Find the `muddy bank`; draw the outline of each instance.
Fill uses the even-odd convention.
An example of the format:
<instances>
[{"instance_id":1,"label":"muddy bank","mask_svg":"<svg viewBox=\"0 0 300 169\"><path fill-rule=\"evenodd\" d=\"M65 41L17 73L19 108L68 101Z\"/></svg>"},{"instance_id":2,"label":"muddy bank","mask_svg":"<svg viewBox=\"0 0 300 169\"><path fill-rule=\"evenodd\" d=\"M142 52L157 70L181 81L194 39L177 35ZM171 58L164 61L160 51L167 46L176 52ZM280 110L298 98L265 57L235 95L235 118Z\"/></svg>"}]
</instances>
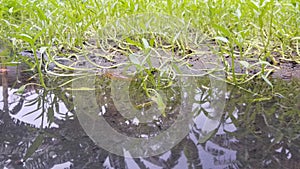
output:
<instances>
[{"instance_id":1,"label":"muddy bank","mask_svg":"<svg viewBox=\"0 0 300 169\"><path fill-rule=\"evenodd\" d=\"M271 72L269 76L271 79L280 79L289 81L292 80L300 80L300 64L295 61L291 60L283 60L277 57L275 59L279 61L275 64L271 61L267 59L266 63L265 72L267 72L271 69ZM234 62L235 71L236 75L245 76L243 75L248 74L250 76L254 75L261 71L261 64L257 64L260 62L257 58L247 58L244 60L242 60L238 58L236 58ZM224 57L225 59L224 66L228 65L228 72L232 73L232 61L230 57ZM245 63L250 65L248 69L245 68L245 67Z\"/></svg>"},{"instance_id":2,"label":"muddy bank","mask_svg":"<svg viewBox=\"0 0 300 169\"><path fill-rule=\"evenodd\" d=\"M116 45L112 45L111 48L103 50L95 47L95 44L91 43L91 45L86 47L85 52L77 53L75 52L69 55L77 57L67 58L57 56L55 59L55 63L49 61L48 57L44 57L44 63L48 62L46 69L49 69L46 71L54 71L62 69L61 66L54 65L58 63L65 66L74 67L90 67L98 69L115 69L130 62L126 54L127 50L131 50L136 52L137 54L139 49L132 47L134 48L121 49ZM274 67L272 62L267 60L271 64L265 68L268 69L274 69L270 75L270 77L277 79L291 80L292 79L300 79L300 64L295 61L289 60L280 60L276 55L278 62ZM251 76L255 74L261 70L261 65L259 64L248 69L245 68L241 63L241 59L235 58L235 73L242 75L247 74ZM198 68L199 66L203 66L203 61L206 59L200 58L204 56L195 54L185 58L184 61L195 68ZM231 57L225 57L226 64L223 60L223 63L225 68L227 63L229 65L226 71L232 72L231 67ZM33 52L29 51L22 51L19 55L33 59ZM257 58L247 58L246 61L250 65L252 65L259 62ZM66 54L70 51L57 51L62 54ZM179 58L183 58L180 55L180 51L177 51L178 55L175 57ZM217 56L212 54L211 58L213 63L216 59L212 58ZM37 51L39 59L41 55L40 55ZM206 48L204 52L208 52ZM162 54L166 56L166 53Z\"/></svg>"},{"instance_id":3,"label":"muddy bank","mask_svg":"<svg viewBox=\"0 0 300 169\"><path fill-rule=\"evenodd\" d=\"M277 70L272 74L272 77L276 78L287 79L287 80L294 79L299 79L300 81L300 64L294 61L281 61L279 67L281 68Z\"/></svg>"}]
</instances>

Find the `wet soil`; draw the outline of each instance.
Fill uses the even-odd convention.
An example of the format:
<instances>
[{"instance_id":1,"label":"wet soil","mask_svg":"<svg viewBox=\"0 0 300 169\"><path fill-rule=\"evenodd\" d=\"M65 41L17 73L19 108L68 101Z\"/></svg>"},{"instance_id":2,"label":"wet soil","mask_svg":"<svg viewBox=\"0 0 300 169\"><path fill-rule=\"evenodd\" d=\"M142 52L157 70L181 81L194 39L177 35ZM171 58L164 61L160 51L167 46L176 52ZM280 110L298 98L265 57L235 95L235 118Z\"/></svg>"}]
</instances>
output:
<instances>
[{"instance_id":1,"label":"wet soil","mask_svg":"<svg viewBox=\"0 0 300 169\"><path fill-rule=\"evenodd\" d=\"M300 80L300 64L295 61L291 60L283 60L277 59L280 61L275 65L273 65L273 63L271 61L269 62L271 66L266 66L266 71L271 70L270 77L273 79L281 79L290 81L291 80L296 79ZM247 73L246 69L239 63L240 61L240 59L236 59L234 63L235 65L235 73L243 74ZM257 73L261 70L261 65L258 65L248 70L248 74L251 75L253 75ZM250 65L258 62L258 59L247 59L246 62L248 62ZM225 58L225 59L230 67L232 66L231 59L232 58ZM232 72L231 70L228 71Z\"/></svg>"},{"instance_id":2,"label":"wet soil","mask_svg":"<svg viewBox=\"0 0 300 169\"><path fill-rule=\"evenodd\" d=\"M272 69L271 78L278 79L289 80L296 79L300 80L300 63L295 61L291 59L280 59L282 58L277 52L273 52L270 54L274 57L276 64L271 60L267 58L266 62L269 62L271 66L265 67L268 69ZM90 60L99 65L104 66L112 66L116 64L125 63L129 62L128 57L121 52L115 50L109 49L105 52L101 49L93 48L89 48L90 53L88 56ZM212 57L218 57L211 53L211 56L207 57L204 55L198 56L200 55L192 55L184 60L192 66L196 68L202 66L203 66L203 60L205 63L207 58L213 62L217 60ZM242 59L236 58L235 61L235 73L245 73L245 69L243 69L241 64L237 63ZM259 65L248 71L249 75L252 75L256 73L261 70L261 65ZM255 58L250 58L245 60L250 63L248 64L253 64L258 62L258 57L253 57ZM180 49L175 48L176 57L182 58ZM230 66L231 64L231 57L224 58ZM206 46L200 48L202 50L205 52L210 51ZM207 42L209 46L216 46L215 42ZM293 53L293 58L299 58L296 53ZM135 52L139 49L133 47L131 50ZM110 57L99 57L99 53L101 55L107 55ZM122 50L116 45L110 46ZM93 41L89 43L95 46L95 42ZM186 54L189 54L193 51L188 50ZM83 59L83 65L86 63ZM223 62L223 63L225 67L225 63ZM199 48L198 49L195 49L199 51ZM200 57L205 57L203 58Z\"/></svg>"},{"instance_id":3,"label":"wet soil","mask_svg":"<svg viewBox=\"0 0 300 169\"><path fill-rule=\"evenodd\" d=\"M74 52L75 57L71 58L57 57L55 58L58 63L64 65L72 67L75 65L81 67L91 67L95 68L96 64L99 69L107 68L112 69L116 69L113 71L121 71L114 68L121 67L116 65L120 65L129 63L128 56L121 51L125 49L121 49L116 45L111 45L111 47L104 50L102 49L96 48L96 44L93 41L89 43L90 46L86 45L86 50L88 54L78 53ZM267 66L266 69L272 69L271 78L289 80L296 79L300 79L300 65L298 62L291 60L283 60L279 58L276 54L274 57L278 63L274 64L272 61L266 60L273 66ZM261 70L261 66L259 65L248 70L247 70L239 63L240 59L236 58L235 61L235 72L243 74L248 73L250 76L253 75ZM184 60L184 61L196 68L202 66L203 59L197 55L192 55ZM24 51L19 54L29 58L33 58L33 52L29 51ZM55 69L55 64L50 62L47 67L48 71L54 71L60 69ZM258 62L258 58L250 58L246 60L250 65ZM231 66L231 57L224 57L228 65ZM132 47L130 50L137 53L139 49ZM178 59L183 56L180 56L180 51L177 51L178 55ZM71 51L59 51L63 53L67 53ZM40 59L42 55L37 52ZM48 60L46 56L42 59ZM223 61L224 66L226 65ZM227 69L230 71L231 68ZM217 57L216 55L212 57Z\"/></svg>"},{"instance_id":4,"label":"wet soil","mask_svg":"<svg viewBox=\"0 0 300 169\"><path fill-rule=\"evenodd\" d=\"M281 61L280 64L279 69L275 71L272 75L275 78L288 79L286 80L295 79L300 79L300 64L294 61Z\"/></svg>"}]
</instances>

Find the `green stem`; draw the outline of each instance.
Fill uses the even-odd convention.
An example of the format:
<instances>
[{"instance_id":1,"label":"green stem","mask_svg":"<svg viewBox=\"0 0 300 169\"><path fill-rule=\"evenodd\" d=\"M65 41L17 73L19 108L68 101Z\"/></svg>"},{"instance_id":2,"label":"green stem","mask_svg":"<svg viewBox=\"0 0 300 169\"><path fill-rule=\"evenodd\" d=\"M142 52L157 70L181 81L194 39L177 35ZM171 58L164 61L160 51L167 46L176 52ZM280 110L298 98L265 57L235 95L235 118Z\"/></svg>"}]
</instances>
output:
<instances>
[{"instance_id":1,"label":"green stem","mask_svg":"<svg viewBox=\"0 0 300 169\"><path fill-rule=\"evenodd\" d=\"M43 62L42 64L42 60L39 60L37 56L36 50L37 50L35 46L33 45L32 44L32 49L34 54L35 62L37 63L37 67L39 78L40 81L42 86L46 89L47 89L47 85L46 87L43 76L42 69L41 69Z\"/></svg>"}]
</instances>

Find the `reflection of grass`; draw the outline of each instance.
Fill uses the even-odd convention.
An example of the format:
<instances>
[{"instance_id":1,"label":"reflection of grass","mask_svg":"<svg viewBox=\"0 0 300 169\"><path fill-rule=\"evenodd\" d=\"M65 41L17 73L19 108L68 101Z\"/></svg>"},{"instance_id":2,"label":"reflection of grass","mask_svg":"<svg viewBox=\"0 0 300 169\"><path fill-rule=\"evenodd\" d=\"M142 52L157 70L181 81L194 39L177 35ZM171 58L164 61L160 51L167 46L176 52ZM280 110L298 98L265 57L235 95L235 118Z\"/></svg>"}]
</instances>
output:
<instances>
[{"instance_id":1,"label":"reflection of grass","mask_svg":"<svg viewBox=\"0 0 300 169\"><path fill-rule=\"evenodd\" d=\"M109 77L106 73L96 78L96 90L96 95L100 95L100 96L104 93L109 92L110 94L111 80L116 80L120 83L125 82L130 82L128 90L129 98L132 105L135 109L145 111L155 104L160 112L166 117L166 113L171 112L178 106L180 106L181 96L181 87L179 81L175 79L175 80L170 79L166 76L162 72L158 70L153 68L154 69L146 69L142 70L132 77L126 77L122 75L118 75L117 73L109 73ZM124 94L123 89L119 89L117 94ZM122 88L126 88L128 86L122 86Z\"/></svg>"},{"instance_id":2,"label":"reflection of grass","mask_svg":"<svg viewBox=\"0 0 300 169\"><path fill-rule=\"evenodd\" d=\"M254 130L257 123L256 122L257 118L261 118L263 119L262 123L270 130L275 131L279 133L283 133L291 138L296 136L299 129L299 125L300 112L297 106L299 100L296 100L297 94L300 90L299 85L299 81L293 81L289 82L281 81L277 81L274 86L274 94L270 95L272 89L265 84L261 81L258 81L254 84L256 85L250 84L243 86L257 93L256 97L251 93L246 93L233 87L231 87L230 91L232 96L227 104L226 109L231 119L234 119L233 122L236 126L242 125L253 127ZM238 119L235 118L231 113L235 111L235 107L240 111ZM285 133L284 130L292 130L288 133ZM260 99L262 95L265 98L270 98L268 99Z\"/></svg>"},{"instance_id":3,"label":"reflection of grass","mask_svg":"<svg viewBox=\"0 0 300 169\"><path fill-rule=\"evenodd\" d=\"M206 35L220 47L218 52L219 56L228 56L232 58L230 67L224 59L228 75L228 80L236 84L245 81L250 80L255 76L245 73L241 76L235 73L235 67L239 64L247 69L251 67L246 59L255 57L255 61L260 68L259 74L254 75L262 77L265 81L271 85L267 78L271 70L267 70L267 65L269 61L276 65L278 58L285 60L292 59L299 63L299 26L300 6L299 2L294 0L280 1L276 0L266 1L223 1L219 0L213 1L138 1L134 0L122 1L106 0L108 1L60 1L50 0L24 1L13 0L0 2L0 38L9 39L13 45L15 50L30 49L34 51L35 59L35 64L32 66L37 68L42 85L45 86L42 73L41 66L35 52L36 50L43 53L47 53L52 61L58 55L69 56L75 52L82 53L86 52L87 47L92 41L97 42L104 39L97 39L99 31L108 23L112 22L117 18L147 12L160 13L176 17L186 25L194 27ZM152 38L148 36L149 46L154 46L158 44L162 44L168 46L174 50L178 47L182 49L181 54L185 55L189 53L186 49L191 48L177 38L177 34L173 28L178 23L172 24L173 20L169 20L170 24L170 30L173 31L173 37L170 37L160 42L159 38ZM137 42L134 37L129 37L124 40L137 49L146 47L144 41ZM119 46L117 50L124 53L135 49ZM233 62L236 58L240 58L243 62L237 63ZM193 36L198 36L199 32L195 32ZM141 30L144 25L137 25ZM157 36L165 37L161 35L154 35ZM168 41L171 43L164 43Z\"/></svg>"},{"instance_id":4,"label":"reflection of grass","mask_svg":"<svg viewBox=\"0 0 300 169\"><path fill-rule=\"evenodd\" d=\"M129 94L131 99L133 103L137 109L144 109L146 110L155 103L162 115L166 116L166 107L178 106L176 102L174 103L171 102L172 99L178 101L178 95L180 99L180 92L178 84L175 83L175 80L170 79L165 76L163 72L153 68L151 69L145 69L140 72L135 76L133 81L131 82L129 90L131 90Z\"/></svg>"},{"instance_id":5,"label":"reflection of grass","mask_svg":"<svg viewBox=\"0 0 300 169\"><path fill-rule=\"evenodd\" d=\"M230 94L230 98L227 103L225 108L226 114L225 118L231 121L238 129L238 130L229 134L232 135L239 140L239 144L245 144L247 148L238 149L240 154L248 154L248 159L239 158L243 166L244 165L248 165L252 168L260 168L273 166L277 167L281 165L288 168L287 165L283 165L287 160L289 164L294 161L299 161L299 157L298 157L300 145L299 146L300 115L300 111L297 107L298 100L296 99L297 95L300 91L300 81L293 81L289 82L283 81L272 82L274 83L273 89L262 81L257 81L254 83L248 83L242 86L258 94L256 96L251 93L244 92L232 86L229 87ZM270 161L270 163L265 166L261 167L264 163L261 161ZM259 95L270 99L261 100ZM258 159L256 160L249 160L250 159ZM244 157L241 155L237 157ZM262 158L255 158L259 156ZM258 161L262 163L257 163Z\"/></svg>"}]
</instances>

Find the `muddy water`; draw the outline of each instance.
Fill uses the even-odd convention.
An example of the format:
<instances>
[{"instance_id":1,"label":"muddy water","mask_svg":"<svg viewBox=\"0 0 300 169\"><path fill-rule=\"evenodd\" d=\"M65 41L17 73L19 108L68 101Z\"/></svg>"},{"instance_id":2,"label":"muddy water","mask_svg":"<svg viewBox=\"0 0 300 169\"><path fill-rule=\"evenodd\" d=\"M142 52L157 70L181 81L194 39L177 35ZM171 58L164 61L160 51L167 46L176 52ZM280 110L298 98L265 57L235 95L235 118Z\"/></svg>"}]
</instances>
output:
<instances>
[{"instance_id":1,"label":"muddy water","mask_svg":"<svg viewBox=\"0 0 300 169\"><path fill-rule=\"evenodd\" d=\"M85 131L80 122L73 104L74 96L69 85L49 90L34 86L28 86L22 94L17 92L22 83L13 83L17 77L14 71L3 71L0 75L2 81L0 89L0 168L107 168L223 168L297 168L300 157L300 81L286 81L274 80L274 86L272 90L266 83L259 81L254 81L250 84L243 85L243 89L228 86L226 94L226 105L220 117L216 120L209 118L209 103L211 91L209 87L209 80L204 77L198 80L195 88L193 109L193 122L187 135L172 149L161 154L149 157L133 158L116 155L97 145L94 138ZM126 119L120 115L109 98L112 91L110 86L111 78L106 76L97 76L96 92L99 110L94 117L103 116L116 131L131 137L153 137L171 126L179 111L175 108L179 103L175 96L178 96L176 85L165 91L171 99L166 101L170 110L166 112L166 116L162 116L147 125L137 124L137 121ZM139 105L148 101L138 88L133 84L129 94L134 105ZM48 86L57 86L71 79L61 78L53 78L46 81ZM273 95L266 94L273 91ZM209 122L209 126L204 124Z\"/></svg>"}]
</instances>

